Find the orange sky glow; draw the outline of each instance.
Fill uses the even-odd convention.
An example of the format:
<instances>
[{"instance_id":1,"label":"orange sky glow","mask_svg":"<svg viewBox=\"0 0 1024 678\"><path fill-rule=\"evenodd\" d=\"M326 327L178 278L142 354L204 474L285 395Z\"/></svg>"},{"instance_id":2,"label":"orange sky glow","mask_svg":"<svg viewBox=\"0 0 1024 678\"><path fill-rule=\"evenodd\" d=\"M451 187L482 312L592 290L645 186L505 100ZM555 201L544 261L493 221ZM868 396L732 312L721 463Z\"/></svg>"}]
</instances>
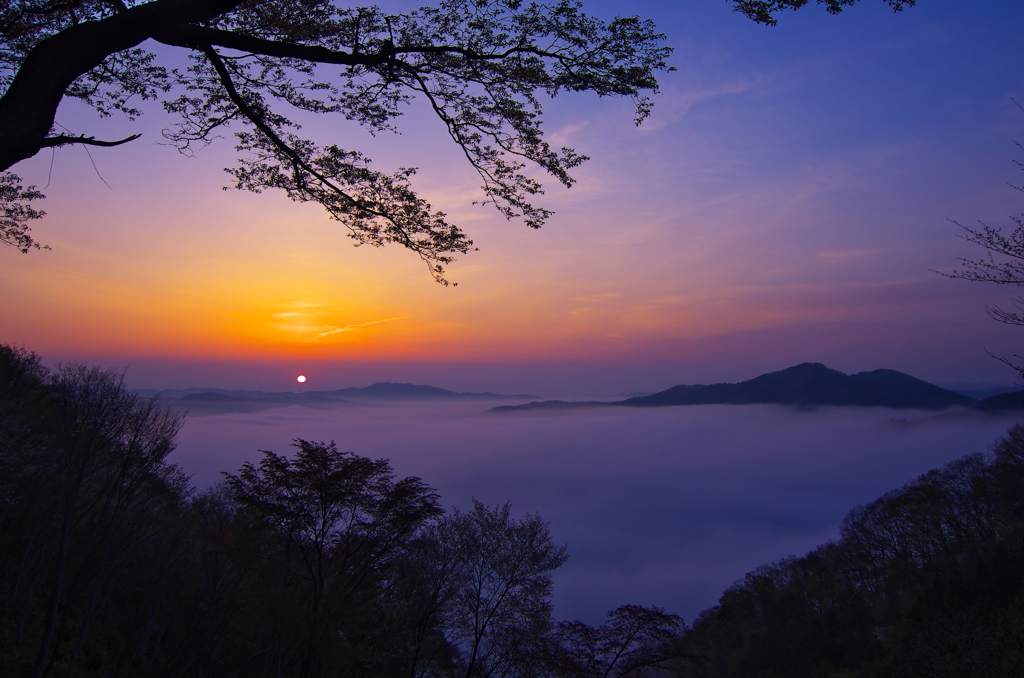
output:
<instances>
[{"instance_id":1,"label":"orange sky glow","mask_svg":"<svg viewBox=\"0 0 1024 678\"><path fill-rule=\"evenodd\" d=\"M27 182L45 188L47 216L33 231L53 251L22 254L3 250L0 340L25 346L52 360L75 359L118 365L149 360L491 363L672 363L680 381L742 378L810 359L849 371L891 366L934 380L1005 381L1011 378L984 351L1014 353L1018 333L987 320L984 304L1006 298L996 290L944 279L930 269L948 270L971 251L948 220L1005 222L1020 200L1005 184L1017 179L1012 142L1024 123L1009 98L1024 93L1024 69L1014 69L999 42L980 55L975 70L939 72L948 38L927 33L930 27L955 25L946 6L900 14L859 6L839 21L810 11L767 33L719 7L705 10L709 42L700 42L671 6L652 5L655 19L676 37L678 73L667 76L652 119L637 130L627 102L570 95L550 103L546 126L555 145L571 145L594 158L576 173L579 183L568 191L548 181L540 202L557 214L540 232L504 220L490 208L473 206L480 182L437 123L413 107L399 136L370 137L353 124L309 120L310 134L363 149L383 168L418 166L414 186L472 236L479 248L449 267L455 288L435 284L417 257L398 248L354 248L343 227L314 206L294 204L278 193L253 195L221 190L234 157L228 138L188 159L157 143L168 118L155 106L136 123L99 119L70 103L57 119L81 132L111 137L130 128L144 138L116 149L92 149L92 161L81 147L42 154L15 167ZM891 53L932 55L891 72ZM851 60L868 33L878 48ZM944 103L955 86L965 91Z\"/></svg>"}]
</instances>

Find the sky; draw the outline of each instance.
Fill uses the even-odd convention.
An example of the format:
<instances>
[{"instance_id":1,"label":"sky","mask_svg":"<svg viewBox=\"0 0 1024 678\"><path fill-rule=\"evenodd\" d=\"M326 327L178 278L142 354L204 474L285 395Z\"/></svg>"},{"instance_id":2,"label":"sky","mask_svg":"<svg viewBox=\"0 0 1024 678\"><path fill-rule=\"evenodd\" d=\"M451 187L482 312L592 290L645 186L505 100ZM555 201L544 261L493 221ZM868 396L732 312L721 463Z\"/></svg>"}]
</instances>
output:
<instances>
[{"instance_id":1,"label":"sky","mask_svg":"<svg viewBox=\"0 0 1024 678\"><path fill-rule=\"evenodd\" d=\"M310 119L305 128L318 139L365 151L380 169L418 166L414 187L467 231L480 249L461 257L448 270L457 287L438 286L415 255L397 248L354 248L344 229L315 206L291 204L282 194L223 191L234 156L231 140L222 138L190 159L158 142L172 120L154 105L135 124L116 118L102 120L74 101L61 105L56 122L76 132L112 138L141 131L142 139L114 149L70 147L40 154L13 168L29 183L44 187L46 216L32 232L53 250L22 255L10 247L0 252L0 341L34 349L49 364L70 360L128 369L127 383L142 388L224 387L292 390L300 372L315 391L389 381L424 383L459 390L584 395L659 390L677 384L741 380L810 360L847 372L890 367L941 384L1013 384L1015 374L990 356L1021 354L1021 330L988 319L985 303L1007 303L1014 290L950 280L938 274L977 254L953 221L1009 226L1024 197L1009 185L1024 183L1017 160L1024 160L1024 109L1024 59L1018 43L1024 3L923 0L897 14L879 0L866 0L833 17L816 5L782 15L777 27L756 26L721 0L584 3L589 12L604 18L635 12L654 21L675 50L651 119L636 129L629 102L573 93L545 104L548 139L592 156L568 191L549 181L543 203L557 214L536 232L471 202L480 197L479 181L437 121L417 103L398 121L402 134L371 137L354 123ZM180 55L162 49L161 58L180 64Z\"/></svg>"}]
</instances>

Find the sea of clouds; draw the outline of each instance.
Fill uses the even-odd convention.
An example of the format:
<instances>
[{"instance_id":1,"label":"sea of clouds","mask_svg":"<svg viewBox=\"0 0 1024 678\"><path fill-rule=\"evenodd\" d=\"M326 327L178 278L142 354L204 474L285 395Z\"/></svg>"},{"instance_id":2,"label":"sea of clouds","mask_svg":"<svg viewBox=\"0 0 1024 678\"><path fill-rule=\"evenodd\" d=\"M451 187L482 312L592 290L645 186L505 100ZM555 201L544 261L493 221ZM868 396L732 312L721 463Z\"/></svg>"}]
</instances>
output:
<instances>
[{"instance_id":1,"label":"sea of clouds","mask_svg":"<svg viewBox=\"0 0 1024 678\"><path fill-rule=\"evenodd\" d=\"M549 522L556 542L568 545L570 560L555 576L555 613L558 618L600 623L606 611L626 603L661 606L691 621L699 611L714 604L724 589L757 565L804 552L837 535L838 525L848 510L966 453L983 452L1016 420L1012 415L988 416L954 409L943 413L847 408L800 411L775 405L584 409L538 413L493 414L486 410L499 403L472 401L343 405L334 408L282 407L251 413L204 414L195 409L188 415L172 460L191 474L198 488L217 482L221 471L236 471L244 461L258 461L260 448L285 454L294 438L330 441L363 456L389 459L398 475L418 475L438 490L445 505L468 508L473 497L489 505L510 501L515 514L539 513Z\"/></svg>"}]
</instances>

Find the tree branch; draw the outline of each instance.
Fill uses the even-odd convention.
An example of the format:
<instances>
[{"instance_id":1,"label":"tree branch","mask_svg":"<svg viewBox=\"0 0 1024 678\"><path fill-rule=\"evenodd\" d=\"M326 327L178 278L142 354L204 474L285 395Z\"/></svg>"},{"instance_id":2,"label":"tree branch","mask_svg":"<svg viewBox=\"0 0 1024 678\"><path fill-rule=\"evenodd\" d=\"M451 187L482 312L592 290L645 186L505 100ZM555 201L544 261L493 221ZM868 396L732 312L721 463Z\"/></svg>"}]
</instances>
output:
<instances>
[{"instance_id":1,"label":"tree branch","mask_svg":"<svg viewBox=\"0 0 1024 678\"><path fill-rule=\"evenodd\" d=\"M244 117L281 153L292 168L292 179L296 191L307 195L321 203L337 218L337 212L327 203L316 198L308 186L304 173L314 178L321 186L340 199L356 214L361 214L385 220L390 226L390 238L412 250L427 264L432 276L444 285L449 283L443 276L442 264L450 263L452 259L444 255L444 251L466 251L473 242L463 238L457 229L450 229L460 241L450 249L438 249L436 233L426 229L431 237L427 241L417 240L414 236L418 229L414 225L411 230L403 221L403 212L408 216L408 205L393 212L384 204L362 197L354 197L342 189L340 185L318 170L276 132L265 118L264 111L248 102L232 81L231 75L222 58L212 46L208 44L198 47L209 60L228 96Z\"/></svg>"},{"instance_id":2,"label":"tree branch","mask_svg":"<svg viewBox=\"0 0 1024 678\"><path fill-rule=\"evenodd\" d=\"M322 47L275 41L213 28L191 25L179 25L154 33L154 39L166 45L201 50L208 45L279 58L292 58L322 63L352 66L375 66L386 62L394 53L394 47L388 48L389 43L376 53L370 54L341 52Z\"/></svg>"},{"instance_id":3,"label":"tree branch","mask_svg":"<svg viewBox=\"0 0 1024 678\"><path fill-rule=\"evenodd\" d=\"M243 0L156 0L131 7L127 10L99 20L85 22L60 31L42 40L29 51L8 88L0 98L0 170L33 156L41 149L39 142L45 138L51 129L58 105L74 81L103 63L109 56L135 47L167 25L206 21L233 10Z\"/></svg>"},{"instance_id":4,"label":"tree branch","mask_svg":"<svg viewBox=\"0 0 1024 678\"><path fill-rule=\"evenodd\" d=\"M456 54L475 61L499 61L516 54L531 54L536 56L563 59L563 55L528 45L520 45L497 53L483 54L469 48L447 45L428 45L395 47L391 40L385 40L377 52L370 53L337 51L322 47L270 40L220 29L193 25L179 25L154 33L154 39L166 45L202 50L203 44L272 57L297 59L319 63L353 66L378 66L386 63L397 55L414 54Z\"/></svg>"},{"instance_id":5,"label":"tree branch","mask_svg":"<svg viewBox=\"0 0 1024 678\"><path fill-rule=\"evenodd\" d=\"M112 147L121 145L142 137L141 133L137 133L123 139L111 141L98 140L91 136L79 136L61 135L53 137L47 137L42 140L40 144L40 148L53 147L58 147L73 144L79 144L106 147Z\"/></svg>"},{"instance_id":6,"label":"tree branch","mask_svg":"<svg viewBox=\"0 0 1024 678\"><path fill-rule=\"evenodd\" d=\"M280 150L289 158L295 169L295 177L296 185L301 185L302 181L299 175L300 170L304 170L313 176L348 202L353 207L364 209L366 208L303 161L297 152L286 143L280 137L265 121L263 115L246 102L236 88L225 65L218 54L210 44L198 47L209 60L216 71L223 86L229 97L243 115Z\"/></svg>"}]
</instances>

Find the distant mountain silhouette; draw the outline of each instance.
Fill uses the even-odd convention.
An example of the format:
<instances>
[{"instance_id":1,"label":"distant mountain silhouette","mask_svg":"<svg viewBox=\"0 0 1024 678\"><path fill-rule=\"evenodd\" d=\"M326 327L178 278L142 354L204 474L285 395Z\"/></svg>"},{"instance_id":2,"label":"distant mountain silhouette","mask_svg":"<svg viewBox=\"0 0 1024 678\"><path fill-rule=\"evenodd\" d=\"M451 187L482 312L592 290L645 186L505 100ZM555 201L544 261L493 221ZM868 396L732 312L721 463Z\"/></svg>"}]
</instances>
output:
<instances>
[{"instance_id":1,"label":"distant mountain silhouette","mask_svg":"<svg viewBox=\"0 0 1024 678\"><path fill-rule=\"evenodd\" d=\"M350 388L326 392L329 395L348 398L356 398L390 400L456 399L520 399L537 397L529 395L504 395L487 392L480 393L468 392L456 392L432 386L403 383L377 382L368 387L362 388Z\"/></svg>"},{"instance_id":2,"label":"distant mountain silhouette","mask_svg":"<svg viewBox=\"0 0 1024 678\"><path fill-rule=\"evenodd\" d=\"M804 363L793 367L735 384L720 383L711 385L677 386L651 396L630 398L619 403L628 406L645 407L654 406L723 403L728 404L759 404L772 403L802 406L873 406L897 409L943 409L952 405L971 406L977 403L976 399L947 390L898 371L883 369L850 375L831 369L820 363Z\"/></svg>"},{"instance_id":3,"label":"distant mountain silhouette","mask_svg":"<svg viewBox=\"0 0 1024 678\"><path fill-rule=\"evenodd\" d=\"M378 382L364 388L349 388L330 391L274 392L200 388L158 391L154 390L140 390L138 395L158 397L162 400L175 400L197 405L203 403L245 403L286 404L343 403L351 399L380 400L400 400L481 399L528 399L537 397L529 395L506 395L490 393L456 392L432 386L401 383Z\"/></svg>"},{"instance_id":4,"label":"distant mountain silhouette","mask_svg":"<svg viewBox=\"0 0 1024 678\"><path fill-rule=\"evenodd\" d=\"M679 385L655 394L637 396L617 401L535 401L522 405L499 406L491 410L497 412L572 409L613 406L651 407L709 404L781 404L799 407L836 406L881 407L896 409L940 410L952 406L962 406L988 412L1024 409L1024 390L998 394L981 400L937 386L895 370L882 369L850 375L831 369L820 363L805 363L779 371L768 373L744 382L703 385ZM452 391L432 386L403 383L378 382L363 388L347 388L330 391L272 392L200 388L159 391L152 390L138 391L139 395L152 396L192 408L221 411L238 406L261 409L286 404L308 405L345 403L352 400L404 401L427 400L527 400L537 396Z\"/></svg>"},{"instance_id":5,"label":"distant mountain silhouette","mask_svg":"<svg viewBox=\"0 0 1024 678\"><path fill-rule=\"evenodd\" d=\"M573 401L550 400L546 401L535 401L520 405L505 405L492 408L488 411L501 413L508 412L518 411L541 410L580 409L597 407L616 406L621 406L624 401Z\"/></svg>"},{"instance_id":6,"label":"distant mountain silhouette","mask_svg":"<svg viewBox=\"0 0 1024 678\"><path fill-rule=\"evenodd\" d=\"M969 383L965 384L948 384L940 384L942 387L978 400L983 400L992 396L1015 392L1019 392L1021 388L1020 384L1011 386L1003 385Z\"/></svg>"},{"instance_id":7,"label":"distant mountain silhouette","mask_svg":"<svg viewBox=\"0 0 1024 678\"><path fill-rule=\"evenodd\" d=\"M998 395L981 401L934 385L901 372L885 369L848 375L818 363L804 363L779 371L765 374L750 380L738 383L720 383L708 385L680 385L655 394L607 403L595 402L570 403L562 401L545 401L516 406L499 406L495 411L553 409L606 406L651 407L709 404L782 404L800 407L835 406L880 407L895 409L916 409L939 410L952 406L976 407L987 410L1024 408L1024 392Z\"/></svg>"},{"instance_id":8,"label":"distant mountain silhouette","mask_svg":"<svg viewBox=\"0 0 1024 678\"><path fill-rule=\"evenodd\" d=\"M237 401L240 399L222 393L206 391L196 393L191 393L183 396L180 400L206 402L230 402Z\"/></svg>"},{"instance_id":9,"label":"distant mountain silhouette","mask_svg":"<svg viewBox=\"0 0 1024 678\"><path fill-rule=\"evenodd\" d=\"M977 409L991 412L1005 410L1024 409L1024 391L1015 391L991 396L980 401L977 406Z\"/></svg>"}]
</instances>

